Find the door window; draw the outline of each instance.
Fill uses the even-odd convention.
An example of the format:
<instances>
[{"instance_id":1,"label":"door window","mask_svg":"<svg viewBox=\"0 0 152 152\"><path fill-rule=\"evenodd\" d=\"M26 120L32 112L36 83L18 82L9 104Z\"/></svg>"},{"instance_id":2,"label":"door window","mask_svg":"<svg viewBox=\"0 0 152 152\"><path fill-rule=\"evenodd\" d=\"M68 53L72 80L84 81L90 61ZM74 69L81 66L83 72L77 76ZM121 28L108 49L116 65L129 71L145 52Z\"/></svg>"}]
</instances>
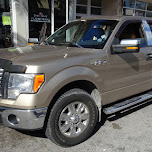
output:
<instances>
[{"instance_id":1,"label":"door window","mask_svg":"<svg viewBox=\"0 0 152 152\"><path fill-rule=\"evenodd\" d=\"M141 47L145 47L147 45L145 37L143 31L142 27L142 23L140 22L133 22L135 23L130 23L126 25L126 24L125 22L125 27L122 28L124 29L120 32L119 30L119 34L118 34L116 39L115 42L115 43L120 44L121 44L122 40L127 40L125 39L130 40L136 40L140 41Z\"/></svg>"}]
</instances>

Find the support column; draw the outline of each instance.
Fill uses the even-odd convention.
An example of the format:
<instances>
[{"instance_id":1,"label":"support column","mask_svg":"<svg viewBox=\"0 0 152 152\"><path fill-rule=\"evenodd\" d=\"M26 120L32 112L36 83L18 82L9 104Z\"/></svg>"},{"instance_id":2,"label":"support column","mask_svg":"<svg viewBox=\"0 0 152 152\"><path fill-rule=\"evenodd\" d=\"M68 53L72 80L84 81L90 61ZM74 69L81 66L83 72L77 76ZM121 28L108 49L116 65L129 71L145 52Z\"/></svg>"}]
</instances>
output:
<instances>
[{"instance_id":1,"label":"support column","mask_svg":"<svg viewBox=\"0 0 152 152\"><path fill-rule=\"evenodd\" d=\"M69 20L69 0L66 0L66 24L68 24Z\"/></svg>"},{"instance_id":2,"label":"support column","mask_svg":"<svg viewBox=\"0 0 152 152\"><path fill-rule=\"evenodd\" d=\"M76 19L76 0L69 0L69 22L70 22Z\"/></svg>"},{"instance_id":3,"label":"support column","mask_svg":"<svg viewBox=\"0 0 152 152\"><path fill-rule=\"evenodd\" d=\"M28 0L19 0L21 1L15 0L11 0L12 16L12 26L13 36L13 40L14 46L26 46L28 43L29 33L29 29L28 12Z\"/></svg>"},{"instance_id":4,"label":"support column","mask_svg":"<svg viewBox=\"0 0 152 152\"><path fill-rule=\"evenodd\" d=\"M103 0L103 8L102 15L109 16L118 16L116 15L121 16L122 14L122 2L124 1L120 0L112 0L114 1L108 0Z\"/></svg>"},{"instance_id":5,"label":"support column","mask_svg":"<svg viewBox=\"0 0 152 152\"><path fill-rule=\"evenodd\" d=\"M51 34L55 33L54 32L54 0L51 0Z\"/></svg>"}]
</instances>

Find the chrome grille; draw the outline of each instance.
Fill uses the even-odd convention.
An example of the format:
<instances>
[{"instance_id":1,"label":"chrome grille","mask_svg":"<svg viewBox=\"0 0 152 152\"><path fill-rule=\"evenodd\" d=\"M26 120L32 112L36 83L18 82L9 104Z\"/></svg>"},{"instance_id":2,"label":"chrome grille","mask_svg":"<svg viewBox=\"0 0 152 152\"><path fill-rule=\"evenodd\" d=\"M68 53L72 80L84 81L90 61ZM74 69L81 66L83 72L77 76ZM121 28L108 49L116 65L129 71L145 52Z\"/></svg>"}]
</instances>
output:
<instances>
[{"instance_id":1,"label":"chrome grille","mask_svg":"<svg viewBox=\"0 0 152 152\"><path fill-rule=\"evenodd\" d=\"M2 94L3 91L2 90L2 83L3 79L4 69L1 69L0 67L0 97L4 96Z\"/></svg>"}]
</instances>

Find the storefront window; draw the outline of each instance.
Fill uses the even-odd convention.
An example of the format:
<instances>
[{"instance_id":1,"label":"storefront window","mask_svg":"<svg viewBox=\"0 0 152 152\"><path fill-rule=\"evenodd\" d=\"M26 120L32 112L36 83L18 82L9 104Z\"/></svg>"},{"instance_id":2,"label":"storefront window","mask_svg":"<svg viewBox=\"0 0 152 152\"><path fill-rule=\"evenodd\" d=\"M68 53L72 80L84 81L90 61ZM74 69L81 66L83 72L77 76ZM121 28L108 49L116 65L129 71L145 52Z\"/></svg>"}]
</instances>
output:
<instances>
[{"instance_id":1,"label":"storefront window","mask_svg":"<svg viewBox=\"0 0 152 152\"><path fill-rule=\"evenodd\" d=\"M102 1L100 0L91 0L91 5L94 6L100 6L98 7L102 6Z\"/></svg>"},{"instance_id":2,"label":"storefront window","mask_svg":"<svg viewBox=\"0 0 152 152\"><path fill-rule=\"evenodd\" d=\"M79 16L82 16L82 14L87 14L88 12L88 0L77 0L77 4L76 8L77 16L79 13Z\"/></svg>"},{"instance_id":3,"label":"storefront window","mask_svg":"<svg viewBox=\"0 0 152 152\"><path fill-rule=\"evenodd\" d=\"M55 31L65 24L66 24L66 6L65 8L66 4L66 0L55 0L54 3L54 16L55 20L54 21Z\"/></svg>"},{"instance_id":4,"label":"storefront window","mask_svg":"<svg viewBox=\"0 0 152 152\"><path fill-rule=\"evenodd\" d=\"M152 11L152 3L147 3L147 9L148 11Z\"/></svg>"},{"instance_id":5,"label":"storefront window","mask_svg":"<svg viewBox=\"0 0 152 152\"><path fill-rule=\"evenodd\" d=\"M51 34L51 23L50 12L51 0L30 0L28 1L29 5L29 37L32 38L38 38L40 43L42 41L45 39L45 38Z\"/></svg>"},{"instance_id":6,"label":"storefront window","mask_svg":"<svg viewBox=\"0 0 152 152\"><path fill-rule=\"evenodd\" d=\"M147 12L146 16L148 17L152 17L152 12Z\"/></svg>"},{"instance_id":7,"label":"storefront window","mask_svg":"<svg viewBox=\"0 0 152 152\"><path fill-rule=\"evenodd\" d=\"M102 13L102 0L77 0L77 5L76 9L77 17L75 18L78 18L84 16L97 15L101 15Z\"/></svg>"},{"instance_id":8,"label":"storefront window","mask_svg":"<svg viewBox=\"0 0 152 152\"><path fill-rule=\"evenodd\" d=\"M147 3L142 1L136 0L123 0L123 15L132 16L132 15L135 16L141 16L152 17L152 3Z\"/></svg>"},{"instance_id":9,"label":"storefront window","mask_svg":"<svg viewBox=\"0 0 152 152\"><path fill-rule=\"evenodd\" d=\"M77 8L77 13L87 14L87 7L83 6L77 6L76 10Z\"/></svg>"},{"instance_id":10,"label":"storefront window","mask_svg":"<svg viewBox=\"0 0 152 152\"><path fill-rule=\"evenodd\" d=\"M91 7L91 14L100 15L101 15L101 8L97 8Z\"/></svg>"},{"instance_id":11,"label":"storefront window","mask_svg":"<svg viewBox=\"0 0 152 152\"><path fill-rule=\"evenodd\" d=\"M123 11L124 14L122 15L132 16L134 12L134 10L132 9L124 8Z\"/></svg>"},{"instance_id":12,"label":"storefront window","mask_svg":"<svg viewBox=\"0 0 152 152\"><path fill-rule=\"evenodd\" d=\"M77 4L87 5L87 0L77 0Z\"/></svg>"},{"instance_id":13,"label":"storefront window","mask_svg":"<svg viewBox=\"0 0 152 152\"><path fill-rule=\"evenodd\" d=\"M140 9L145 10L146 6L146 3L145 2L137 1L136 2L136 9Z\"/></svg>"},{"instance_id":14,"label":"storefront window","mask_svg":"<svg viewBox=\"0 0 152 152\"><path fill-rule=\"evenodd\" d=\"M97 0L91 0L91 14L97 15L101 15L102 9L102 1L100 0L101 1Z\"/></svg>"},{"instance_id":15,"label":"storefront window","mask_svg":"<svg viewBox=\"0 0 152 152\"><path fill-rule=\"evenodd\" d=\"M145 16L145 12L144 11L136 10L135 13L136 16Z\"/></svg>"},{"instance_id":16,"label":"storefront window","mask_svg":"<svg viewBox=\"0 0 152 152\"><path fill-rule=\"evenodd\" d=\"M134 0L124 0L123 5L124 7L133 8L134 8Z\"/></svg>"},{"instance_id":17,"label":"storefront window","mask_svg":"<svg viewBox=\"0 0 152 152\"><path fill-rule=\"evenodd\" d=\"M11 20L10 9L10 5L9 0L0 0L0 48L7 48L11 46L12 46L12 37L11 32L12 34L11 29Z\"/></svg>"}]
</instances>

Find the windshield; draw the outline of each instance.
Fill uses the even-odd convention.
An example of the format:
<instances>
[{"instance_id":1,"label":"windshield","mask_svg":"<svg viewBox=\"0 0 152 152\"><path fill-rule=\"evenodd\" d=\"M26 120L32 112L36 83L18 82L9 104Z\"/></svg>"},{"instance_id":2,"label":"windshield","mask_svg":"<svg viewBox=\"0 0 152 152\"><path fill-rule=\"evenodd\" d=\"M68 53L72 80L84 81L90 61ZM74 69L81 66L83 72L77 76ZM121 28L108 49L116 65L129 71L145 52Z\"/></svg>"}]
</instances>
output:
<instances>
[{"instance_id":1,"label":"windshield","mask_svg":"<svg viewBox=\"0 0 152 152\"><path fill-rule=\"evenodd\" d=\"M102 49L107 41L112 32L115 27L117 23L117 21L115 20L83 20L79 21L76 21L68 24L63 27L56 32L52 35L46 40L46 43L50 45L68 45L72 47L94 48L98 48Z\"/></svg>"}]
</instances>

